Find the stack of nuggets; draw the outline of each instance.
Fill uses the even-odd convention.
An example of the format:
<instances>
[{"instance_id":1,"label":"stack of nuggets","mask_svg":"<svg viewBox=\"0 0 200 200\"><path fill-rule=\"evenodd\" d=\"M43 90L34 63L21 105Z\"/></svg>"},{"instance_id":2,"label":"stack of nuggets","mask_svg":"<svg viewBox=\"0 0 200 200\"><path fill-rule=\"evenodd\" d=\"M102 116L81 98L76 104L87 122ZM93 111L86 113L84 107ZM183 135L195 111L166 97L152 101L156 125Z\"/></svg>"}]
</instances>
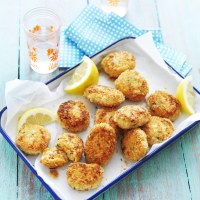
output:
<instances>
[{"instance_id":1,"label":"stack of nuggets","mask_svg":"<svg viewBox=\"0 0 200 200\"><path fill-rule=\"evenodd\" d=\"M155 91L155 93L151 94L147 100L146 97L149 91L149 85L145 78L138 72L134 70L136 64L136 60L132 54L125 51L120 52L112 52L105 56L101 62L101 66L108 75L112 78L116 78L115 83L116 89L106 86L90 86L85 90L84 95L89 101L99 106L108 107L111 109L115 109L115 113L109 117L113 120L102 120L101 122L110 124L113 128L113 122L116 128L117 127L123 130L124 134L121 142L122 152L127 159L135 162L144 157L148 152L151 146L156 143L161 143L172 136L174 129L172 121L176 120L180 114L181 110L180 104L176 98L170 94L164 91ZM133 102L133 104L124 106L119 109L115 107L118 106L124 102L125 98ZM148 109L139 105L135 105L134 102L138 102L141 101L147 101ZM117 91L122 93L121 98L117 97L116 96ZM99 115L99 111L97 111L97 116ZM124 100L123 99L122 95L124 95Z\"/></svg>"},{"instance_id":2,"label":"stack of nuggets","mask_svg":"<svg viewBox=\"0 0 200 200\"><path fill-rule=\"evenodd\" d=\"M23 152L32 155L38 154L43 152L40 162L50 169L65 166L70 160L66 173L67 180L69 184L73 189L82 191L97 188L100 184L104 175L104 171L103 167L109 163L115 151L117 141L121 136L121 147L124 157L132 162L136 162L145 157L152 145L163 142L172 136L174 129L173 122L179 117L181 110L181 106L177 99L165 91L156 91L146 99L149 89L148 83L144 76L135 70L136 60L132 54L126 51L114 52L107 55L101 62L101 66L104 70L111 78L115 78L115 88L104 85L92 85L85 89L84 93L84 97L92 103L101 107L97 111L95 117L94 126L90 129L85 142L76 134L87 130L90 123L90 114L84 102L77 100L70 100L60 104L57 111L58 122L67 132L62 133L58 138L54 148L47 148L50 140L50 134L45 128L38 125L29 125L25 124L19 131L16 138L16 143ZM141 101L147 102L147 108L136 103ZM127 105L122 105L126 99L132 101ZM80 162L84 153L86 163ZM32 133L28 130L35 131L35 135L28 136Z\"/></svg>"}]
</instances>

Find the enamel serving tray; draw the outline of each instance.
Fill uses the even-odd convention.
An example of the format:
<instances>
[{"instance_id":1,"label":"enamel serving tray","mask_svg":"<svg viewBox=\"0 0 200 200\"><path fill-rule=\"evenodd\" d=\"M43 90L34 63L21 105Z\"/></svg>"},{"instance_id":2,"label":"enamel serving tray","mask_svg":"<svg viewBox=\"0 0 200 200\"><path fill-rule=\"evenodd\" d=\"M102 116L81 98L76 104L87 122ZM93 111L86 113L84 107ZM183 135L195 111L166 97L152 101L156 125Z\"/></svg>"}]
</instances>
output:
<instances>
[{"instance_id":1,"label":"enamel serving tray","mask_svg":"<svg viewBox=\"0 0 200 200\"><path fill-rule=\"evenodd\" d=\"M123 156L120 147L120 141L118 142L116 151L111 160L104 168L105 172L105 176L100 186L93 190L81 192L71 189L68 185L65 177L65 173L67 166L60 172L63 176L57 182L47 176L47 170L45 167L36 165L15 145L13 137L11 137L11 133L5 131L5 127L7 114L7 107L3 108L0 113L0 130L3 136L29 168L33 172L52 195L56 199L93 199L105 191L124 177L136 169L160 151L166 147L197 124L200 122L200 92L194 88L196 97L196 114L190 116L182 113L179 119L176 120L174 124L175 128L175 132L171 138L160 144L157 144L152 147L147 155L141 160L135 163L128 162ZM150 90L149 94L157 90L164 90L175 95L176 88L182 78L178 72L162 60L162 59L153 43L151 36L147 35L137 39L130 37L124 38L118 41L91 57L92 59L98 66L103 57L110 52L120 50L126 50L133 53L136 58L136 65L135 70L139 71L146 79L149 84ZM46 83L50 90L54 90L58 87L60 83L68 77L78 65L73 67L60 74ZM105 75L102 69L100 71L100 84L114 86L114 82ZM87 133L84 133L83 137L80 135L84 141ZM126 102L126 104L136 104L133 102ZM124 160L124 164L119 161ZM65 94L67 99L70 97ZM146 104L143 101L141 105ZM94 111L91 116L95 115ZM87 104L91 104L88 101ZM16 127L16 124L12 125Z\"/></svg>"}]
</instances>

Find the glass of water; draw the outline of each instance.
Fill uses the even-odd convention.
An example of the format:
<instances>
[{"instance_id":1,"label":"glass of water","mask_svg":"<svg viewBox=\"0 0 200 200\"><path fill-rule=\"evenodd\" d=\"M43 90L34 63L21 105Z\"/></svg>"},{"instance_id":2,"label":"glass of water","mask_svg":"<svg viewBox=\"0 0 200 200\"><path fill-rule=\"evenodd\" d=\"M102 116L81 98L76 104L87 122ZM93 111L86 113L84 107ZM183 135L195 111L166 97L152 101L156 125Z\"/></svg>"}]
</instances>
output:
<instances>
[{"instance_id":1,"label":"glass of water","mask_svg":"<svg viewBox=\"0 0 200 200\"><path fill-rule=\"evenodd\" d=\"M128 0L101 0L101 6L102 10L103 10L108 13L113 12L121 17L123 17L127 14L128 6Z\"/></svg>"},{"instance_id":2,"label":"glass of water","mask_svg":"<svg viewBox=\"0 0 200 200\"><path fill-rule=\"evenodd\" d=\"M54 71L58 68L58 60L59 42L60 26L61 22L59 16L50 9L41 7L30 10L24 16L23 20L23 24L27 37L27 42L30 64L31 68L35 71L42 74L46 74L50 73Z\"/></svg>"}]
</instances>

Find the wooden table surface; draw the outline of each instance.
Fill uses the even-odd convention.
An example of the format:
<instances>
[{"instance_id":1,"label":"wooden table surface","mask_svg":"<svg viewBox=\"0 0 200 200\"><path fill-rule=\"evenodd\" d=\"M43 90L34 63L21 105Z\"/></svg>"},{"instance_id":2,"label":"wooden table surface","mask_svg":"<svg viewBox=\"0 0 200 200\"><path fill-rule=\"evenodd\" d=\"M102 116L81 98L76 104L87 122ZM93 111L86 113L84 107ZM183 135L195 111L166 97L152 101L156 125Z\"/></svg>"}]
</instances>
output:
<instances>
[{"instance_id":1,"label":"wooden table surface","mask_svg":"<svg viewBox=\"0 0 200 200\"><path fill-rule=\"evenodd\" d=\"M200 126L199 124L182 137L148 161L141 167L129 175L96 199L127 199L162 200L170 199L193 200L200 199ZM50 75L38 75L29 68L25 35L22 28L22 17L26 11L32 8L40 6L46 6L55 10L61 17L65 26L69 25L87 4L93 3L98 6L100 1L88 0L28 0L8 0L6 1L0 1L0 36L1 40L0 51L0 96L0 107L5 106L4 94L5 84L8 81L16 78L46 81L60 72L59 70ZM200 19L199 21L200 14L199 10L200 6L200 1L196 0L147 0L130 0L128 13L125 19L139 28L148 29L161 28L164 43L173 48L187 55L190 62L193 66L192 74L194 79L194 84L200 91ZM30 200L34 199L39 200L54 199L50 194L26 166L0 134L0 199L9 200Z\"/></svg>"}]
</instances>

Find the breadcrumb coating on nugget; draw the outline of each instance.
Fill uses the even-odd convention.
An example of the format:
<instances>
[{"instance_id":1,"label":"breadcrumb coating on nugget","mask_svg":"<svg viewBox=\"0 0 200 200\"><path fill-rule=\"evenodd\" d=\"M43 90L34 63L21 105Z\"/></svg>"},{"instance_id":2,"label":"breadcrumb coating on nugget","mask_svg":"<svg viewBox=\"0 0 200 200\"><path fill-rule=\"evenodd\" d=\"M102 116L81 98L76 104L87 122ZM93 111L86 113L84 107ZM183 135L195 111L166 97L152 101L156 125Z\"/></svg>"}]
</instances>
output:
<instances>
[{"instance_id":1,"label":"breadcrumb coating on nugget","mask_svg":"<svg viewBox=\"0 0 200 200\"><path fill-rule=\"evenodd\" d=\"M58 120L62 127L68 131L69 132L74 132L72 133L80 132L86 130L89 125L90 121L90 117L89 112L84 104L85 103L79 100L75 100L75 101L70 100L66 102L63 102L59 107L57 112L58 118Z\"/></svg>"},{"instance_id":2,"label":"breadcrumb coating on nugget","mask_svg":"<svg viewBox=\"0 0 200 200\"><path fill-rule=\"evenodd\" d=\"M117 52L109 53L101 62L101 66L107 74L111 77L116 78L123 72L128 69L133 69L135 66L135 57L130 53L126 51L120 51L122 52Z\"/></svg>"},{"instance_id":3,"label":"breadcrumb coating on nugget","mask_svg":"<svg viewBox=\"0 0 200 200\"><path fill-rule=\"evenodd\" d=\"M116 89L108 86L96 85L86 88L86 89L84 92L84 96L91 102L97 105L105 107L114 107L118 106L125 101L125 97L124 97L123 93Z\"/></svg>"},{"instance_id":4,"label":"breadcrumb coating on nugget","mask_svg":"<svg viewBox=\"0 0 200 200\"><path fill-rule=\"evenodd\" d=\"M125 72L121 73L119 77L115 80L115 84L116 88L122 92L125 96L127 98L130 100L135 101L140 101L145 99L145 97L149 90L149 87L147 82L143 76L138 72L134 70L126 70Z\"/></svg>"},{"instance_id":5,"label":"breadcrumb coating on nugget","mask_svg":"<svg viewBox=\"0 0 200 200\"><path fill-rule=\"evenodd\" d=\"M70 161L71 160L72 162L76 162L80 161L81 158L84 151L84 144L82 140L78 135L71 133L63 133L63 134L59 136L57 141L56 145L55 145L57 149L64 151L67 155Z\"/></svg>"},{"instance_id":6,"label":"breadcrumb coating on nugget","mask_svg":"<svg viewBox=\"0 0 200 200\"><path fill-rule=\"evenodd\" d=\"M54 147L55 148L46 148L43 152L40 162L46 166L47 167L51 169L57 168L62 166L66 165L68 161L67 154L64 152Z\"/></svg>"},{"instance_id":7,"label":"breadcrumb coating on nugget","mask_svg":"<svg viewBox=\"0 0 200 200\"><path fill-rule=\"evenodd\" d=\"M85 156L87 163L96 163L100 165L106 165L111 158L115 150L117 140L115 131L114 130L109 124L103 123L99 123L101 124L96 124L90 131L88 136L86 140L85 147Z\"/></svg>"},{"instance_id":8,"label":"breadcrumb coating on nugget","mask_svg":"<svg viewBox=\"0 0 200 200\"><path fill-rule=\"evenodd\" d=\"M80 191L85 191L93 189L98 187L100 184L103 178L104 174L104 170L100 165L96 164L89 164L77 162L78 163L73 163L69 164L68 169L67 167L66 175L68 183L73 189Z\"/></svg>"},{"instance_id":9,"label":"breadcrumb coating on nugget","mask_svg":"<svg viewBox=\"0 0 200 200\"><path fill-rule=\"evenodd\" d=\"M164 91L157 91L155 92L149 96L147 103L148 103L149 110L151 114L151 115L156 116L167 118L171 120L171 121L175 121L179 116L181 111L181 106L179 101L172 95Z\"/></svg>"},{"instance_id":10,"label":"breadcrumb coating on nugget","mask_svg":"<svg viewBox=\"0 0 200 200\"><path fill-rule=\"evenodd\" d=\"M117 136L118 136L119 132L119 127L118 127L116 122L114 120L114 115L117 109L115 108L100 108L102 109L98 109L95 116L95 124L104 123L106 123L110 125L115 131Z\"/></svg>"},{"instance_id":11,"label":"breadcrumb coating on nugget","mask_svg":"<svg viewBox=\"0 0 200 200\"><path fill-rule=\"evenodd\" d=\"M50 141L51 137L49 131L42 126L34 124L31 124L25 123L18 132L15 143L24 153L31 155L36 155L42 153L44 149L46 149Z\"/></svg>"},{"instance_id":12,"label":"breadcrumb coating on nugget","mask_svg":"<svg viewBox=\"0 0 200 200\"><path fill-rule=\"evenodd\" d=\"M130 160L131 161L136 162L143 158L148 152L149 150L147 139L145 132L139 128L134 129L130 130L129 131L125 133L123 138L122 141L121 145L122 151L126 159Z\"/></svg>"},{"instance_id":13,"label":"breadcrumb coating on nugget","mask_svg":"<svg viewBox=\"0 0 200 200\"><path fill-rule=\"evenodd\" d=\"M146 134L147 136L148 143L151 147L154 144L163 142L164 141L172 136L174 129L173 123L168 119L167 118L163 118L155 116L152 116L149 122L145 124L142 128Z\"/></svg>"},{"instance_id":14,"label":"breadcrumb coating on nugget","mask_svg":"<svg viewBox=\"0 0 200 200\"><path fill-rule=\"evenodd\" d=\"M128 106L124 106L117 110L114 116L114 120L118 125L120 128L125 129L130 129L139 127L143 125L149 121L151 116L146 108L143 107L138 105L126 105Z\"/></svg>"}]
</instances>

